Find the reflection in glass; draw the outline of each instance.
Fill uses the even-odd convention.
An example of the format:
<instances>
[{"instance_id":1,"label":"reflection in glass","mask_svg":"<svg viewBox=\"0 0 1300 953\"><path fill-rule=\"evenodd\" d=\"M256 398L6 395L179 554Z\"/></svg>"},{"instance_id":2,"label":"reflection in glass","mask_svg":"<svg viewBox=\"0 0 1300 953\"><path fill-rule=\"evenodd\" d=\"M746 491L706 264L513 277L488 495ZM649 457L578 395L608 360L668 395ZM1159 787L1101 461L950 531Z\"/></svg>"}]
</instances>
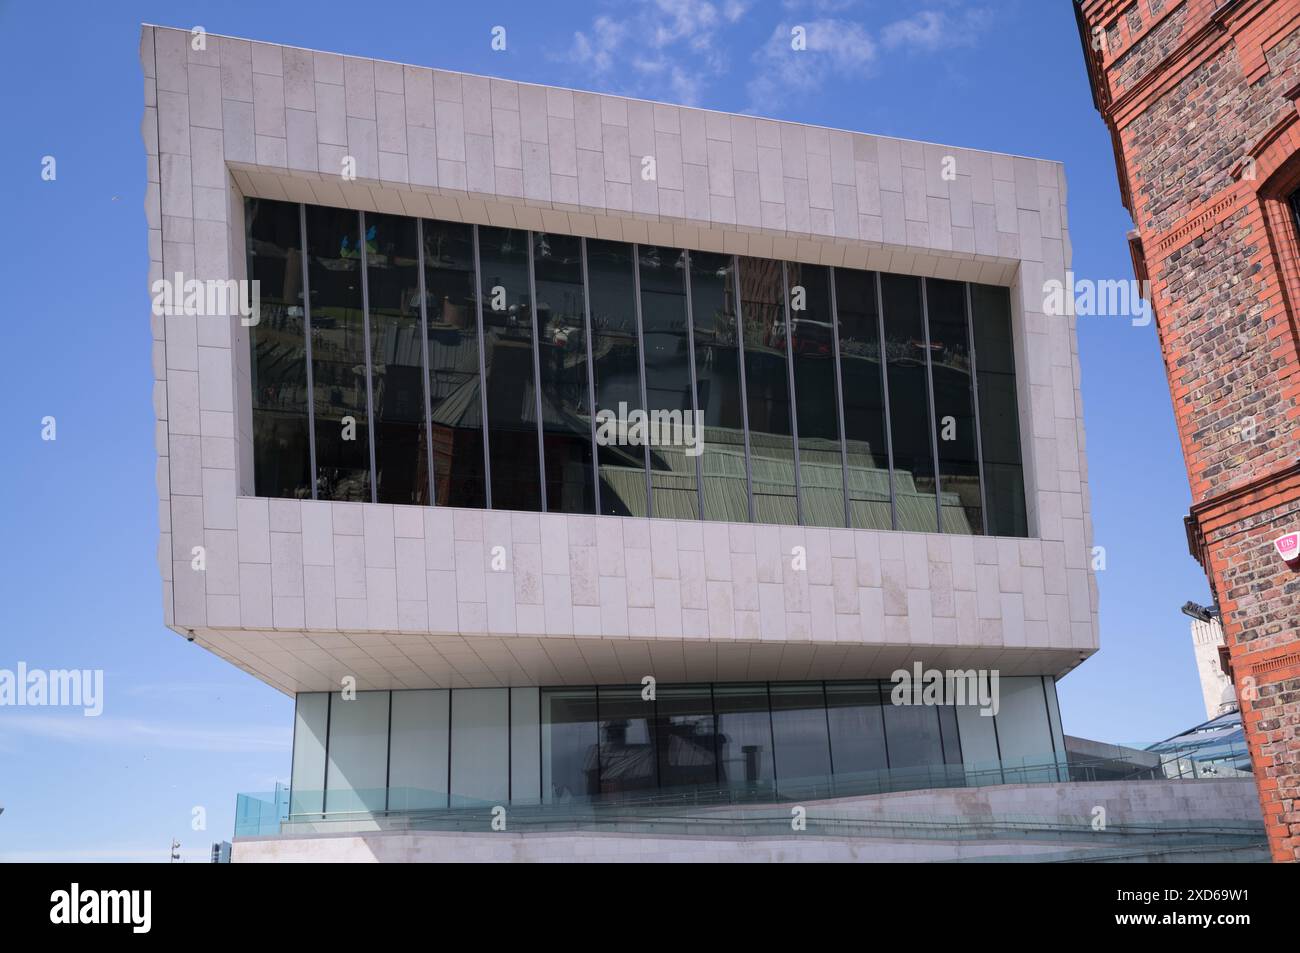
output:
<instances>
[{"instance_id":1,"label":"reflection in glass","mask_svg":"<svg viewBox=\"0 0 1300 953\"><path fill-rule=\"evenodd\" d=\"M544 803L555 803L584 798L597 794L599 790L599 742L595 688L578 689L547 689L542 692L541 752L542 762L542 794Z\"/></svg>"},{"instance_id":2,"label":"reflection in glass","mask_svg":"<svg viewBox=\"0 0 1300 953\"><path fill-rule=\"evenodd\" d=\"M937 706L940 725L941 740L944 752L944 763L951 765L959 765L963 762L959 734L956 707L952 705Z\"/></svg>"},{"instance_id":3,"label":"reflection in glass","mask_svg":"<svg viewBox=\"0 0 1300 953\"><path fill-rule=\"evenodd\" d=\"M658 766L653 732L655 701L643 699L641 686L620 688L602 688L598 690L600 794L607 794L655 790L658 786Z\"/></svg>"},{"instance_id":4,"label":"reflection in glass","mask_svg":"<svg viewBox=\"0 0 1300 953\"><path fill-rule=\"evenodd\" d=\"M330 695L328 730L325 811L342 813L382 811L386 808L390 693L385 691L362 691L346 701L340 692Z\"/></svg>"},{"instance_id":5,"label":"reflection in glass","mask_svg":"<svg viewBox=\"0 0 1300 953\"><path fill-rule=\"evenodd\" d=\"M486 506L486 482L484 476L483 430L472 225L425 220L423 227L430 398L436 505L480 508Z\"/></svg>"},{"instance_id":6,"label":"reflection in glass","mask_svg":"<svg viewBox=\"0 0 1300 953\"><path fill-rule=\"evenodd\" d=\"M890 529L892 525L890 498L889 464L875 273L839 268L834 271L848 467L848 485L851 526L864 529Z\"/></svg>"},{"instance_id":7,"label":"reflection in glass","mask_svg":"<svg viewBox=\"0 0 1300 953\"><path fill-rule=\"evenodd\" d=\"M529 232L520 230L481 226L478 230L484 329L492 509L538 511L542 509L537 421L537 396L533 359L533 316L529 290L528 251Z\"/></svg>"},{"instance_id":8,"label":"reflection in glass","mask_svg":"<svg viewBox=\"0 0 1300 953\"><path fill-rule=\"evenodd\" d=\"M883 705L881 687L878 681L859 682L828 682L826 686L827 712L829 724L832 756L836 777L863 775L873 772L884 771L888 766L884 727Z\"/></svg>"},{"instance_id":9,"label":"reflection in glass","mask_svg":"<svg viewBox=\"0 0 1300 953\"><path fill-rule=\"evenodd\" d=\"M786 346L787 339L781 262L741 256L739 268L746 401L749 429L754 522L793 525L798 523L795 492L794 454Z\"/></svg>"},{"instance_id":10,"label":"reflection in glass","mask_svg":"<svg viewBox=\"0 0 1300 953\"><path fill-rule=\"evenodd\" d=\"M595 513L595 499L589 397L581 238L534 232L533 241L545 461L548 510L552 512Z\"/></svg>"},{"instance_id":11,"label":"reflection in glass","mask_svg":"<svg viewBox=\"0 0 1300 953\"><path fill-rule=\"evenodd\" d=\"M360 265L361 259L360 217L357 212L334 208L307 206L306 213L311 314L311 344L316 457L316 494L322 500L371 502L371 494L364 323ZM373 225L366 241L373 239Z\"/></svg>"},{"instance_id":12,"label":"reflection in glass","mask_svg":"<svg viewBox=\"0 0 1300 953\"><path fill-rule=\"evenodd\" d=\"M627 438L628 416L635 410L643 410L635 295L633 245L619 242L587 240L590 293L593 373L597 412L607 411L617 422L615 439L598 441L601 510L605 515L648 516L646 473L646 447L642 444L633 445Z\"/></svg>"},{"instance_id":13,"label":"reflection in glass","mask_svg":"<svg viewBox=\"0 0 1300 953\"><path fill-rule=\"evenodd\" d=\"M770 686L772 730L777 775L782 792L788 795L796 792L800 779L822 782L831 775L831 766L827 714L822 683L775 683Z\"/></svg>"},{"instance_id":14,"label":"reflection in glass","mask_svg":"<svg viewBox=\"0 0 1300 953\"><path fill-rule=\"evenodd\" d=\"M657 690L655 731L661 786L668 788L715 784L717 780L717 737L713 713L711 686L705 685L662 686Z\"/></svg>"},{"instance_id":15,"label":"reflection in glass","mask_svg":"<svg viewBox=\"0 0 1300 953\"><path fill-rule=\"evenodd\" d=\"M823 266L792 263L786 265L791 302L790 330L797 415L799 450L800 510L805 525L840 527L845 525L844 494L844 462L842 458L834 360L834 326L832 318L829 269Z\"/></svg>"},{"instance_id":16,"label":"reflection in glass","mask_svg":"<svg viewBox=\"0 0 1300 953\"><path fill-rule=\"evenodd\" d=\"M731 256L702 252L690 252L690 284L697 382L697 397L704 427L702 462L704 509L704 519L748 522L749 510L739 351L735 304L734 260Z\"/></svg>"},{"instance_id":17,"label":"reflection in glass","mask_svg":"<svg viewBox=\"0 0 1300 953\"><path fill-rule=\"evenodd\" d=\"M373 232L366 258L368 290L371 366L371 391L374 403L376 471L375 484L377 503L426 504L429 496L428 461L424 422L423 348L419 306L419 272L416 219L371 213L367 218L367 230Z\"/></svg>"},{"instance_id":18,"label":"reflection in glass","mask_svg":"<svg viewBox=\"0 0 1300 953\"><path fill-rule=\"evenodd\" d=\"M718 741L719 783L748 793L771 789L775 776L772 748L772 738L766 686L762 683L716 685L714 691L714 702L717 721Z\"/></svg>"},{"instance_id":19,"label":"reflection in glass","mask_svg":"<svg viewBox=\"0 0 1300 953\"><path fill-rule=\"evenodd\" d=\"M959 282L927 278L926 285L934 401L934 421L937 433L942 532L978 535L983 529L982 511L968 327L966 318L965 285Z\"/></svg>"},{"instance_id":20,"label":"reflection in glass","mask_svg":"<svg viewBox=\"0 0 1300 953\"><path fill-rule=\"evenodd\" d=\"M248 252L248 278L259 282L260 321L249 328L254 452L254 493L261 497L310 498L311 490L308 404L299 205L251 198L245 202L246 245Z\"/></svg>"},{"instance_id":21,"label":"reflection in glass","mask_svg":"<svg viewBox=\"0 0 1300 953\"><path fill-rule=\"evenodd\" d=\"M923 320L920 278L882 274L881 279L891 429L895 472L895 486L898 529L922 532L936 532L938 521L935 494L935 475L931 437L925 331Z\"/></svg>"},{"instance_id":22,"label":"reflection in glass","mask_svg":"<svg viewBox=\"0 0 1300 953\"><path fill-rule=\"evenodd\" d=\"M987 508L985 532L990 535L1023 537L1028 535L1022 462L1009 291L1005 288L971 283L972 328L974 343L984 470L983 475Z\"/></svg>"},{"instance_id":23,"label":"reflection in glass","mask_svg":"<svg viewBox=\"0 0 1300 953\"><path fill-rule=\"evenodd\" d=\"M938 706L922 704L900 705L891 703L887 697L884 707L885 727L891 769L932 767L944 764L943 749L939 723ZM890 686L886 683L886 691L892 690Z\"/></svg>"},{"instance_id":24,"label":"reflection in glass","mask_svg":"<svg viewBox=\"0 0 1300 953\"><path fill-rule=\"evenodd\" d=\"M653 516L696 520L699 516L695 457L687 452L695 443L689 333L686 309L686 253L679 249L642 245L638 247L639 257L646 392L651 419L673 423L661 425L650 448L651 498ZM692 438L691 446L684 445L687 437Z\"/></svg>"}]
</instances>

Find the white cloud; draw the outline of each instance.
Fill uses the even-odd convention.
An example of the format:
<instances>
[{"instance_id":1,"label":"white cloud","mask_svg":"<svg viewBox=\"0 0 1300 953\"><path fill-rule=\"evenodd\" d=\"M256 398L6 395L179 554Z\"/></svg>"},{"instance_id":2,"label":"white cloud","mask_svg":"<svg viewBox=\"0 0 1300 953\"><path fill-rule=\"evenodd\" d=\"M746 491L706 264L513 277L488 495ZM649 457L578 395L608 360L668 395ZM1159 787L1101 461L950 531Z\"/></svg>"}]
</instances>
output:
<instances>
[{"instance_id":1,"label":"white cloud","mask_svg":"<svg viewBox=\"0 0 1300 953\"><path fill-rule=\"evenodd\" d=\"M697 105L710 79L725 73L728 63L720 33L741 21L749 5L743 0L724 0L720 5L696 0L635 0L621 8L617 19L607 15L596 16L589 29L575 33L569 51L559 58L579 66L606 86L626 94L690 105Z\"/></svg>"},{"instance_id":2,"label":"white cloud","mask_svg":"<svg viewBox=\"0 0 1300 953\"><path fill-rule=\"evenodd\" d=\"M90 718L61 714L16 714L7 712L0 719L0 739L6 735L20 735L67 743L106 746L137 746L187 751L260 753L283 752L291 749L288 728L282 727L244 726L218 730L183 726L170 723L106 717Z\"/></svg>"},{"instance_id":3,"label":"white cloud","mask_svg":"<svg viewBox=\"0 0 1300 953\"><path fill-rule=\"evenodd\" d=\"M790 93L808 94L817 90L831 77L845 78L868 75L877 58L877 45L862 25L855 22L828 18L797 24L779 24L764 45L753 55L760 72L747 84L752 111L766 110ZM796 25L803 28L806 46L803 50L793 49L792 42Z\"/></svg>"},{"instance_id":4,"label":"white cloud","mask_svg":"<svg viewBox=\"0 0 1300 953\"><path fill-rule=\"evenodd\" d=\"M991 18L983 7L965 7L953 1L946 9L927 9L887 24L874 34L857 21L831 17L780 24L752 58L759 70L748 84L749 112L768 112L790 94L807 95L816 92L832 79L844 80L867 77L874 72L886 52L929 52L972 44ZM848 0L815 0L810 5L791 2L787 7L812 8L818 11L834 11L852 5ZM806 36L806 50L792 49L792 29L802 26Z\"/></svg>"},{"instance_id":5,"label":"white cloud","mask_svg":"<svg viewBox=\"0 0 1300 953\"><path fill-rule=\"evenodd\" d=\"M882 44L889 49L907 48L930 52L946 48L969 45L988 22L988 12L982 8L967 8L956 16L945 10L923 10L910 17L892 22L884 27L881 36Z\"/></svg>"}]
</instances>

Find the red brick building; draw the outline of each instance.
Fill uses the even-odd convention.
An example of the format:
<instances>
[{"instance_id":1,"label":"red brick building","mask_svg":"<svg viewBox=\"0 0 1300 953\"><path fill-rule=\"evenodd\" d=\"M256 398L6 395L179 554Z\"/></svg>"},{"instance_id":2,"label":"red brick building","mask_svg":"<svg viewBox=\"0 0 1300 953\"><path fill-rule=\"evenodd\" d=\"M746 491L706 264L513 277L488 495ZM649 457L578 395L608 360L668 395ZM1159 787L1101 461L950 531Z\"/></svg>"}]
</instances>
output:
<instances>
[{"instance_id":1,"label":"red brick building","mask_svg":"<svg viewBox=\"0 0 1300 953\"><path fill-rule=\"evenodd\" d=\"M1095 103L1111 131L1122 197L1137 227L1128 236L1136 277L1148 280L1193 497L1187 528L1190 549L1206 571L1224 622L1229 659L1276 861L1300 861L1300 563L1285 563L1273 540L1300 527L1300 55L1300 0L1078 0L1076 11Z\"/></svg>"}]
</instances>

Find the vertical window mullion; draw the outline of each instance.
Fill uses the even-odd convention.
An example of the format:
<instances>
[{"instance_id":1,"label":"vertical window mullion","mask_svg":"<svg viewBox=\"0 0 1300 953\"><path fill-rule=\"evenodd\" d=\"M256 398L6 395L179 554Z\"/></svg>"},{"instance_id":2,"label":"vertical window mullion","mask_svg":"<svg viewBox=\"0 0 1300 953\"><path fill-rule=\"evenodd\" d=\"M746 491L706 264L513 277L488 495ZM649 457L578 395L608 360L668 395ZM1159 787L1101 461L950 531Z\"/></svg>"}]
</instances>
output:
<instances>
[{"instance_id":1,"label":"vertical window mullion","mask_svg":"<svg viewBox=\"0 0 1300 953\"><path fill-rule=\"evenodd\" d=\"M886 447L888 456L891 526L894 530L898 530L897 497L892 432L892 417L888 379L888 364L884 331L883 298L880 271L875 271L875 285L878 334L878 349L885 420Z\"/></svg>"},{"instance_id":2,"label":"vertical window mullion","mask_svg":"<svg viewBox=\"0 0 1300 953\"><path fill-rule=\"evenodd\" d=\"M963 282L964 298L970 365L972 403L974 412L974 423L976 442L977 468L977 477L979 481L981 508L981 524L980 531L982 535L988 535L989 522L984 474L984 464L977 369L977 360L973 324L974 320L970 286L969 282Z\"/></svg>"},{"instance_id":3,"label":"vertical window mullion","mask_svg":"<svg viewBox=\"0 0 1300 953\"><path fill-rule=\"evenodd\" d=\"M698 399L698 383L695 352L695 336L691 280L691 262L689 250L683 250L683 278L686 310L689 371L691 380L692 426L695 430L694 437L698 451L695 458L698 515L702 521L705 517L705 509L702 466L703 448L703 437Z\"/></svg>"},{"instance_id":4,"label":"vertical window mullion","mask_svg":"<svg viewBox=\"0 0 1300 953\"><path fill-rule=\"evenodd\" d=\"M782 260L781 264L783 299L784 335L789 396L789 414L793 456L796 524L803 525L804 521L801 502L801 484L798 425L797 416L797 401L793 363L793 349L790 302L790 290L788 278L788 263Z\"/></svg>"},{"instance_id":5,"label":"vertical window mullion","mask_svg":"<svg viewBox=\"0 0 1300 953\"><path fill-rule=\"evenodd\" d=\"M634 308L636 331L641 408L645 418L645 428L643 432L643 458L645 470L644 474L647 504L646 512L648 517L654 517L652 486L650 466L649 425L649 412L645 366L645 348L642 321L642 309L640 271L640 244L632 243L634 291L635 304Z\"/></svg>"},{"instance_id":6,"label":"vertical window mullion","mask_svg":"<svg viewBox=\"0 0 1300 953\"><path fill-rule=\"evenodd\" d=\"M936 408L934 392L931 344L929 325L928 296L928 282L922 277L920 280L921 290L922 318L926 359L926 376L929 417L929 425L932 449L932 462L935 485L937 532L943 533L942 506L942 483L939 464L937 422L935 418Z\"/></svg>"},{"instance_id":7,"label":"vertical window mullion","mask_svg":"<svg viewBox=\"0 0 1300 953\"><path fill-rule=\"evenodd\" d=\"M483 316L483 292L479 232L479 225L473 224L473 248L475 283L475 305L478 340L478 357L483 453L485 501L485 509L492 509L492 493L490 447L490 432L488 411L486 362L485 357L486 341Z\"/></svg>"},{"instance_id":8,"label":"vertical window mullion","mask_svg":"<svg viewBox=\"0 0 1300 953\"><path fill-rule=\"evenodd\" d=\"M738 256L732 255L732 271L734 295L737 355L740 384L740 399L743 423L748 514L748 522L753 523L755 519L748 405L745 365L743 319L743 307L741 299L739 264Z\"/></svg>"},{"instance_id":9,"label":"vertical window mullion","mask_svg":"<svg viewBox=\"0 0 1300 953\"><path fill-rule=\"evenodd\" d=\"M836 404L840 442L844 504L844 527L852 527L847 442L846 416L845 412L839 334L837 289L835 268L831 266L829 271L832 335Z\"/></svg>"},{"instance_id":10,"label":"vertical window mullion","mask_svg":"<svg viewBox=\"0 0 1300 953\"><path fill-rule=\"evenodd\" d=\"M590 287L588 268L587 241L584 236L580 240L584 306L584 336L587 364L587 386L589 403L590 431L595 511L597 515L602 514L600 491L599 453L596 435L596 410L594 381L595 367L593 358Z\"/></svg>"},{"instance_id":11,"label":"vertical window mullion","mask_svg":"<svg viewBox=\"0 0 1300 953\"><path fill-rule=\"evenodd\" d=\"M540 370L540 341L536 305L537 299L534 262L533 232L524 231L527 250L529 309L532 332L532 361L534 376L534 389L540 488L541 512L548 511L544 445L544 430Z\"/></svg>"},{"instance_id":12,"label":"vertical window mullion","mask_svg":"<svg viewBox=\"0 0 1300 953\"><path fill-rule=\"evenodd\" d=\"M429 501L429 505L436 505L436 476L434 470L434 457L432 441L432 425L431 421L432 405L430 363L428 334L426 276L425 271L425 250L422 218L417 218L417 255L419 278L418 282L421 349L424 407L424 428Z\"/></svg>"},{"instance_id":13,"label":"vertical window mullion","mask_svg":"<svg viewBox=\"0 0 1300 953\"><path fill-rule=\"evenodd\" d=\"M312 340L310 286L309 281L309 250L307 237L305 204L299 203L300 240L302 249L301 264L303 288L307 402L309 459L310 473L311 499L317 499L317 483L316 442L314 416L314 387L312 363Z\"/></svg>"},{"instance_id":14,"label":"vertical window mullion","mask_svg":"<svg viewBox=\"0 0 1300 953\"><path fill-rule=\"evenodd\" d=\"M373 391L373 365L371 352L368 283L368 252L366 240L365 211L358 211L363 324L363 337L366 380L368 444L370 479L370 502L377 502L377 485Z\"/></svg>"}]
</instances>

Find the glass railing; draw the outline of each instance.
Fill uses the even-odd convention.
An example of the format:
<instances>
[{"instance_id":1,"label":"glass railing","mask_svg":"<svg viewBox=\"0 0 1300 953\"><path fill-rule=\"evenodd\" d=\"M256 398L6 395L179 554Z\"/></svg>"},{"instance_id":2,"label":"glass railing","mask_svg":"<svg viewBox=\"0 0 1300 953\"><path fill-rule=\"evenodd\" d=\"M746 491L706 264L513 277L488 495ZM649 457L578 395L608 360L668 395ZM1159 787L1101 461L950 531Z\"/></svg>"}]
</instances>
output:
<instances>
[{"instance_id":1,"label":"glass railing","mask_svg":"<svg viewBox=\"0 0 1300 953\"><path fill-rule=\"evenodd\" d=\"M411 788L350 789L295 791L291 798L283 787L270 794L238 794L235 837L321 832L402 829L483 831L495 808L505 808L511 829L571 829L613 826L618 829L673 828L712 830L753 823L756 832L773 831L772 824L789 829L790 805L918 790L1015 784L1222 777L1207 773L1202 766L1172 776L1152 753L1122 750L1113 758L1067 761L1053 756L963 765L939 765L788 779L741 781L717 784L620 791L543 801L536 796L482 800L444 792ZM862 817L841 818L835 804L818 803L821 823L860 822ZM943 830L971 819L939 819L934 822ZM1025 819L1008 819L1008 824L1024 826Z\"/></svg>"}]
</instances>

